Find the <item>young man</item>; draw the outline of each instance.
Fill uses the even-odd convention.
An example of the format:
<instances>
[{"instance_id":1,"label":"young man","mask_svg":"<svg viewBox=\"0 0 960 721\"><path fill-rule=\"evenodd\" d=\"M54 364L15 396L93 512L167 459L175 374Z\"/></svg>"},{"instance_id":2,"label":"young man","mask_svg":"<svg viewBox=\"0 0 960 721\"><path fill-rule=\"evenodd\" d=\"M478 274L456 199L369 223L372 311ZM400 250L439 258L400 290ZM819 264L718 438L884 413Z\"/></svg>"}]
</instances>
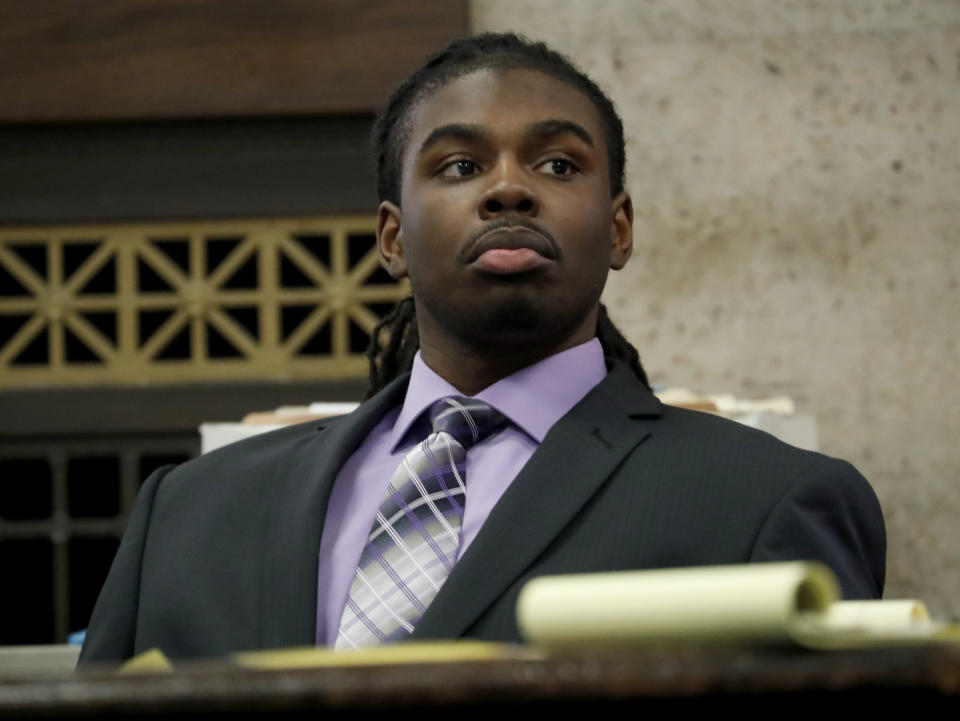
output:
<instances>
[{"instance_id":1,"label":"young man","mask_svg":"<svg viewBox=\"0 0 960 721\"><path fill-rule=\"evenodd\" d=\"M838 575L846 597L878 597L883 585L885 541L881 510L867 482L845 462L789 447L765 434L710 416L662 406L651 393L636 353L610 323L598 302L609 270L624 266L632 250L632 206L623 186L623 128L609 99L587 78L548 48L508 35L484 35L457 41L435 55L394 93L377 124L380 194L378 241L384 264L394 277L409 277L413 295L389 319L390 341L372 346L372 396L351 416L294 427L246 441L154 474L146 483L90 624L81 661L119 660L156 646L172 657L217 656L237 650L310 644L355 647L410 638L519 639L513 610L521 585L536 575L797 559L822 560Z\"/></svg>"}]
</instances>

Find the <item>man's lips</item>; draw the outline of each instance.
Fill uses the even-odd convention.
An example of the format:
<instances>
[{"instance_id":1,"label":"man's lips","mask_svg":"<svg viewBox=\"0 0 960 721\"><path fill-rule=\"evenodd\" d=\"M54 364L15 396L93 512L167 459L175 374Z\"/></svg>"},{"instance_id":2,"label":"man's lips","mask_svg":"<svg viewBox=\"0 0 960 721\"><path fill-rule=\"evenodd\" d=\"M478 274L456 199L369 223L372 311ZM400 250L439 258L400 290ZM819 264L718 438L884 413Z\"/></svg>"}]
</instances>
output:
<instances>
[{"instance_id":1,"label":"man's lips","mask_svg":"<svg viewBox=\"0 0 960 721\"><path fill-rule=\"evenodd\" d=\"M466 249L463 260L479 271L504 275L529 272L550 264L558 257L555 245L545 234L526 226L501 226L482 233Z\"/></svg>"}]
</instances>

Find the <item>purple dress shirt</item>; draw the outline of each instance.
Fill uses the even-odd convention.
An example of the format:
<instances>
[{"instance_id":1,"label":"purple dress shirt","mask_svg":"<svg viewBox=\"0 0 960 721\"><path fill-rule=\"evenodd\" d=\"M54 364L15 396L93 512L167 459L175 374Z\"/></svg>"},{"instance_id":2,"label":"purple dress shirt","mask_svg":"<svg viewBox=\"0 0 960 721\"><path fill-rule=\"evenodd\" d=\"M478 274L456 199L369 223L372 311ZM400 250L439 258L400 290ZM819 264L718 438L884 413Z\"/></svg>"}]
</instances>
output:
<instances>
[{"instance_id":1,"label":"purple dress shirt","mask_svg":"<svg viewBox=\"0 0 960 721\"><path fill-rule=\"evenodd\" d=\"M424 412L442 397L463 394L427 367L418 353L414 360L410 382L403 405L388 412L343 466L331 492L319 552L316 644L334 646L348 590L388 482L406 453L431 432ZM549 429L605 377L606 371L601 344L595 339L547 358L494 383L474 396L502 412L511 422L470 449L467 457L466 478L467 490L458 559L476 536L489 513L543 440Z\"/></svg>"}]
</instances>

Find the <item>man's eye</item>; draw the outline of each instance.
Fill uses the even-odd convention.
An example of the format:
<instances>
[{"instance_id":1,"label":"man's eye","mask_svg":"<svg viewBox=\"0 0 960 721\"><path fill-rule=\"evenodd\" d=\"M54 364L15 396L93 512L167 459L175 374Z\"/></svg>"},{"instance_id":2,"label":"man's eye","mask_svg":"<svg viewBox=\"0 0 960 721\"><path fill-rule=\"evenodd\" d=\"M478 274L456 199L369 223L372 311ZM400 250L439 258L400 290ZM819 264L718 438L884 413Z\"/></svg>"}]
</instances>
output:
<instances>
[{"instance_id":1,"label":"man's eye","mask_svg":"<svg viewBox=\"0 0 960 721\"><path fill-rule=\"evenodd\" d=\"M539 167L539 171L549 175L566 176L574 174L578 169L575 164L568 160L561 158L556 158L543 162Z\"/></svg>"},{"instance_id":2,"label":"man's eye","mask_svg":"<svg viewBox=\"0 0 960 721\"><path fill-rule=\"evenodd\" d=\"M457 160L446 165L442 170L442 176L451 177L457 178L462 177L468 177L476 174L479 170L478 166L473 161L467 160Z\"/></svg>"}]
</instances>

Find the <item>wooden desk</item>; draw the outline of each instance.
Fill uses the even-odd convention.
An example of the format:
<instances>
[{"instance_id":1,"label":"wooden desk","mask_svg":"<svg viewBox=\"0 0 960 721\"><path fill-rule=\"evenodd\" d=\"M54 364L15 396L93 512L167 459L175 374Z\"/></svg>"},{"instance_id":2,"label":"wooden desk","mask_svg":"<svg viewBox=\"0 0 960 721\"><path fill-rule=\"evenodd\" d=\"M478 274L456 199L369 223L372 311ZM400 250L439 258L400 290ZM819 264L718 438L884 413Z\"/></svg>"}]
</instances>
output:
<instances>
[{"instance_id":1,"label":"wooden desk","mask_svg":"<svg viewBox=\"0 0 960 721\"><path fill-rule=\"evenodd\" d=\"M746 706L815 707L821 714L829 709L824 704L855 703L854 710L887 708L894 701L917 704L913 709L926 714L933 707L960 710L960 646L936 646L833 652L767 649L665 648L623 653L580 652L541 660L512 660L277 671L255 671L201 663L171 674L116 677L112 674L89 672L56 680L0 683L0 718L58 718L82 715L163 718L181 714L229 717L329 715L443 709L453 714L474 709L488 714L517 709L550 711L607 712L681 706L685 709L715 711L718 705L739 709Z\"/></svg>"}]
</instances>

